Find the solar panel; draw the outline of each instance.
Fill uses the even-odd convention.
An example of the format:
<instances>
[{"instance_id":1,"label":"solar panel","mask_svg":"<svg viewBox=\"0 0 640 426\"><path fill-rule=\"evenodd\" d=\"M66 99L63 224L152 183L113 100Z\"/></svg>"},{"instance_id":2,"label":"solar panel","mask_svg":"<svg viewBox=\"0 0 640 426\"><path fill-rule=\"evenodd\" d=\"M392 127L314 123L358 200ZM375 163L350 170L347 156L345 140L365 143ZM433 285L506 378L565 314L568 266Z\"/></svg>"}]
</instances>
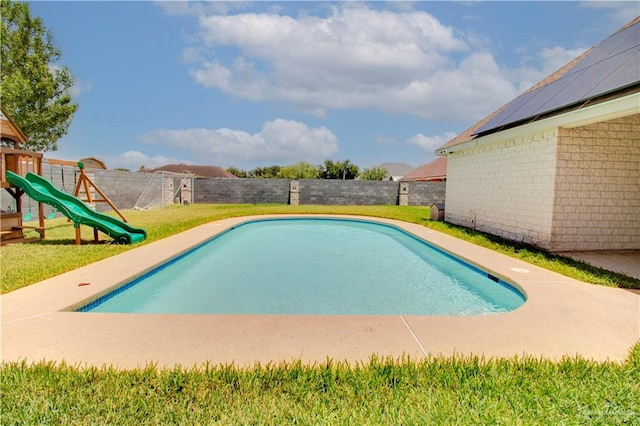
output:
<instances>
[{"instance_id":1,"label":"solar panel","mask_svg":"<svg viewBox=\"0 0 640 426\"><path fill-rule=\"evenodd\" d=\"M509 123L513 122L520 121L529 117L535 117L542 111L546 109L548 104L552 102L556 104L563 101L556 99L560 97L566 98L569 93L566 88L573 84L576 80L580 79L586 70L557 80L545 86L545 90L536 90L530 100L521 108L509 118Z\"/></svg>"},{"instance_id":2,"label":"solar panel","mask_svg":"<svg viewBox=\"0 0 640 426\"><path fill-rule=\"evenodd\" d=\"M585 69L581 76L575 79L560 93L550 102L543 108L548 111L557 109L610 91L623 86L619 85L614 87L606 87L601 84L608 77L615 74L622 64L632 55L633 51L629 50L628 51L599 62ZM597 87L601 87L599 91L593 91ZM609 81L618 81L615 78ZM592 93L591 97L586 95Z\"/></svg>"},{"instance_id":3,"label":"solar panel","mask_svg":"<svg viewBox=\"0 0 640 426\"><path fill-rule=\"evenodd\" d=\"M595 47L581 60L562 76L556 80L533 91L525 93L515 99L491 119L477 130L476 134L486 133L496 129L579 103L640 81L640 22L611 36L600 43Z\"/></svg>"},{"instance_id":4,"label":"solar panel","mask_svg":"<svg viewBox=\"0 0 640 426\"><path fill-rule=\"evenodd\" d=\"M639 44L640 30L640 26L636 25L614 34L597 45L590 54L577 64L570 70L572 72L577 71L590 66L605 59L638 45Z\"/></svg>"},{"instance_id":5,"label":"solar panel","mask_svg":"<svg viewBox=\"0 0 640 426\"><path fill-rule=\"evenodd\" d=\"M591 98L614 90L621 87L626 87L638 81L638 70L640 67L640 47L632 51L630 56L616 70L604 79L584 96L587 98Z\"/></svg>"},{"instance_id":6,"label":"solar panel","mask_svg":"<svg viewBox=\"0 0 640 426\"><path fill-rule=\"evenodd\" d=\"M638 46L640 42L640 25L635 25L619 33L623 34L628 35L628 36L616 50L619 51L624 51L631 48Z\"/></svg>"},{"instance_id":7,"label":"solar panel","mask_svg":"<svg viewBox=\"0 0 640 426\"><path fill-rule=\"evenodd\" d=\"M512 101L508 106L498 113L489 121L485 125L485 126L490 123L495 123L494 127L498 126L504 122L508 122L509 118L514 114L535 95L535 93L529 92L520 96ZM481 131L479 129L478 133Z\"/></svg>"}]
</instances>

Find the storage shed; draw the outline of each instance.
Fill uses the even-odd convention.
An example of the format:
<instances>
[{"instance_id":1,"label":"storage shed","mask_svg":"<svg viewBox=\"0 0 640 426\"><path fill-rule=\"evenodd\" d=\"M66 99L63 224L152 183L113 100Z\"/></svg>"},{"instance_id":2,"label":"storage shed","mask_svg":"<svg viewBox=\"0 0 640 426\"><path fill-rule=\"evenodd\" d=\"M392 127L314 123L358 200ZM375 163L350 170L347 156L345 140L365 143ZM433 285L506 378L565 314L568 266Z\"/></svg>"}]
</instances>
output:
<instances>
[{"instance_id":1,"label":"storage shed","mask_svg":"<svg viewBox=\"0 0 640 426\"><path fill-rule=\"evenodd\" d=\"M436 150L437 154L447 157L446 205L446 221L473 228L513 240L532 244L551 251L616 250L640 250L640 110L640 16L527 91Z\"/></svg>"}]
</instances>

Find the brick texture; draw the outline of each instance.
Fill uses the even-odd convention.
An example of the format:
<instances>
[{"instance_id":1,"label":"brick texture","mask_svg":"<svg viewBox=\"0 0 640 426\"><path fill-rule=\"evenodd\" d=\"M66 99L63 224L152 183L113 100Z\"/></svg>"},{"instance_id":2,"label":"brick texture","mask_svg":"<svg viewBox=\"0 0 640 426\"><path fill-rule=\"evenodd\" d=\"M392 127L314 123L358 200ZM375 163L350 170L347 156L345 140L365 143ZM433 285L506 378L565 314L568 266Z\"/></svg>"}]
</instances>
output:
<instances>
[{"instance_id":1,"label":"brick texture","mask_svg":"<svg viewBox=\"0 0 640 426\"><path fill-rule=\"evenodd\" d=\"M553 218L553 235L550 248L557 251L572 250L606 250L640 249L640 114L577 128L559 129L559 140L557 157L556 202Z\"/></svg>"},{"instance_id":2,"label":"brick texture","mask_svg":"<svg viewBox=\"0 0 640 426\"><path fill-rule=\"evenodd\" d=\"M472 148L449 156L445 216L446 221L476 229L513 240L548 248L551 235L551 220L553 212L553 200L555 173L555 147L557 140L557 131L548 131L518 137Z\"/></svg>"},{"instance_id":3,"label":"brick texture","mask_svg":"<svg viewBox=\"0 0 640 426\"><path fill-rule=\"evenodd\" d=\"M436 204L445 203L445 192L446 186L445 182L405 182L408 186L408 205L413 206L429 206Z\"/></svg>"},{"instance_id":4,"label":"brick texture","mask_svg":"<svg viewBox=\"0 0 640 426\"><path fill-rule=\"evenodd\" d=\"M289 204L289 180L281 179L235 179L213 178L197 178L194 184L194 197L195 203L240 204Z\"/></svg>"},{"instance_id":5,"label":"brick texture","mask_svg":"<svg viewBox=\"0 0 640 426\"><path fill-rule=\"evenodd\" d=\"M303 179L299 181L300 191L300 204L335 205L398 205L398 190L399 186L398 182L383 181L329 180L317 180Z\"/></svg>"},{"instance_id":6,"label":"brick texture","mask_svg":"<svg viewBox=\"0 0 640 426\"><path fill-rule=\"evenodd\" d=\"M122 210L132 209L143 193L147 189L146 197L155 202L151 207L159 207L162 199L161 193L164 188L164 204L190 202L192 196L195 203L234 204L291 204L292 198L300 204L343 205L397 205L399 201L399 183L387 181L327 180L305 180L293 181L282 179L250 179L196 178L193 182L193 194L185 187L186 182L181 181L180 177L169 177L164 179L164 187L158 178L153 179L153 174L138 173L110 170L89 170L88 175L117 207ZM435 203L443 203L445 196L445 182L407 182L409 192L405 194L408 205L429 206ZM73 194L79 173L75 168L44 165L43 176L52 181L54 185L68 193ZM3 209L14 208L12 198L2 190L1 200ZM109 211L110 207L105 203L96 203L95 208L99 211ZM29 205L28 196L23 201L23 210L26 214ZM32 211L37 212L37 203L31 201ZM51 209L45 206L45 214L49 213ZM100 195L93 193L96 199Z\"/></svg>"},{"instance_id":7,"label":"brick texture","mask_svg":"<svg viewBox=\"0 0 640 426\"><path fill-rule=\"evenodd\" d=\"M576 128L560 128L481 145L451 154L448 159L448 169L445 220L517 241L528 243L553 251L640 249L640 114Z\"/></svg>"}]
</instances>

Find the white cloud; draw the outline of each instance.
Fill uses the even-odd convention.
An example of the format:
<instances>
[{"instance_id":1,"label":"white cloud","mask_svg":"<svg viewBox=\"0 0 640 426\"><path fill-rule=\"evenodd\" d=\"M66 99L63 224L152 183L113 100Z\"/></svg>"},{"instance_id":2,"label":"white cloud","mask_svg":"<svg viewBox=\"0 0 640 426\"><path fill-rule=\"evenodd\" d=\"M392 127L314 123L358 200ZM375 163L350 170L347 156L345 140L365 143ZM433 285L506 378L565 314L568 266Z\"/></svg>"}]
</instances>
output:
<instances>
[{"instance_id":1,"label":"white cloud","mask_svg":"<svg viewBox=\"0 0 640 426\"><path fill-rule=\"evenodd\" d=\"M205 87L214 88L237 97L255 101L282 100L294 103L301 110L322 117L327 109L373 108L441 120L467 120L479 118L516 94L516 87L504 76L491 54L471 50L470 44L477 44L474 40L468 41L427 13L418 11L402 12L373 10L360 3L341 3L329 6L330 12L326 17L303 15L295 17L270 13L247 13L231 15L203 15L200 19L202 45L198 47L199 53L208 48L208 60L201 59L191 73L194 80ZM221 52L227 47L236 56L229 60ZM196 59L191 47L184 52L186 57Z\"/></svg>"},{"instance_id":2,"label":"white cloud","mask_svg":"<svg viewBox=\"0 0 640 426\"><path fill-rule=\"evenodd\" d=\"M509 70L505 70L505 74L514 81L519 81L518 88L519 93L523 92L562 67L586 51L586 48L567 49L560 46L553 46L555 47L544 48L535 54L534 58L529 58L528 63L532 63L536 65L526 65L520 68Z\"/></svg>"},{"instance_id":3,"label":"white cloud","mask_svg":"<svg viewBox=\"0 0 640 426\"><path fill-rule=\"evenodd\" d=\"M417 134L407 139L406 142L419 148L429 155L434 155L435 148L436 149L455 137L456 133L451 132L447 132L441 135L431 136L426 136L420 133Z\"/></svg>"},{"instance_id":4,"label":"white cloud","mask_svg":"<svg viewBox=\"0 0 640 426\"><path fill-rule=\"evenodd\" d=\"M207 62L203 63L203 68L191 72L192 77L199 83L206 87L214 87L237 96L256 101L263 99L266 91L268 83L265 77L261 72L257 71L253 64L246 62L244 58L236 58L230 70L216 62Z\"/></svg>"},{"instance_id":5,"label":"white cloud","mask_svg":"<svg viewBox=\"0 0 640 426\"><path fill-rule=\"evenodd\" d=\"M72 98L76 98L84 93L90 92L93 88L93 84L90 82L83 81L77 78L76 78L73 85L70 89L70 93Z\"/></svg>"},{"instance_id":6,"label":"white cloud","mask_svg":"<svg viewBox=\"0 0 640 426\"><path fill-rule=\"evenodd\" d=\"M261 131L253 135L241 130L222 129L190 129L180 130L158 129L140 136L139 141L149 143L161 143L174 148L178 148L198 157L199 164L214 164L226 167L231 165L238 166L293 162L302 160L312 162L318 162L336 153L338 149L337 138L327 127L311 128L305 123L290 120L276 119L264 123Z\"/></svg>"},{"instance_id":7,"label":"white cloud","mask_svg":"<svg viewBox=\"0 0 640 426\"><path fill-rule=\"evenodd\" d=\"M542 65L542 71L547 74L549 74L559 69L578 56L587 50L581 48L575 49L566 49L559 46L549 48L545 48L539 52L538 56Z\"/></svg>"},{"instance_id":8,"label":"white cloud","mask_svg":"<svg viewBox=\"0 0 640 426\"><path fill-rule=\"evenodd\" d=\"M105 162L110 169L119 168L124 168L136 171L143 166L150 169L153 168L168 164L180 164L178 163L192 164L192 161L186 160L181 160L173 157L169 157L160 155L150 156L139 151L128 151L118 155L103 155L98 157Z\"/></svg>"},{"instance_id":9,"label":"white cloud","mask_svg":"<svg viewBox=\"0 0 640 426\"><path fill-rule=\"evenodd\" d=\"M190 74L198 84L238 98L254 101L282 101L291 103L301 112L324 118L330 110L371 109L418 116L429 120L470 122L479 119L533 85L580 54L585 49L550 46L526 57L520 68L498 64L491 51L493 43L484 35L447 26L428 13L411 9L412 3L392 6L387 10L379 10L359 2L327 3L313 10L328 12L322 16L305 13L294 16L279 14L277 7L262 13L241 13L227 8L224 13L212 12L211 8L195 7L189 9L199 17L199 42L184 49L184 58L194 64ZM587 2L584 7L598 7L626 18L631 14L629 4L636 2L609 3ZM524 50L516 53L523 56L528 52Z\"/></svg>"}]
</instances>

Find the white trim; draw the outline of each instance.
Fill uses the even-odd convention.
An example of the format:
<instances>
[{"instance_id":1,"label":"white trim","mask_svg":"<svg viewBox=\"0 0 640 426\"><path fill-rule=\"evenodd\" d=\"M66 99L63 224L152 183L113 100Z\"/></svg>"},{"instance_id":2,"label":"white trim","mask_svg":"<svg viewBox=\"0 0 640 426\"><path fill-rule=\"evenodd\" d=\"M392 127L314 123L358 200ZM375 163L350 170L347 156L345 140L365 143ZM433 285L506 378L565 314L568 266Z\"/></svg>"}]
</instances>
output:
<instances>
[{"instance_id":1,"label":"white trim","mask_svg":"<svg viewBox=\"0 0 640 426\"><path fill-rule=\"evenodd\" d=\"M437 150L437 154L444 155L474 147L531 133L535 133L560 127L570 128L577 127L640 113L640 92L629 95L555 116L484 136Z\"/></svg>"}]
</instances>

